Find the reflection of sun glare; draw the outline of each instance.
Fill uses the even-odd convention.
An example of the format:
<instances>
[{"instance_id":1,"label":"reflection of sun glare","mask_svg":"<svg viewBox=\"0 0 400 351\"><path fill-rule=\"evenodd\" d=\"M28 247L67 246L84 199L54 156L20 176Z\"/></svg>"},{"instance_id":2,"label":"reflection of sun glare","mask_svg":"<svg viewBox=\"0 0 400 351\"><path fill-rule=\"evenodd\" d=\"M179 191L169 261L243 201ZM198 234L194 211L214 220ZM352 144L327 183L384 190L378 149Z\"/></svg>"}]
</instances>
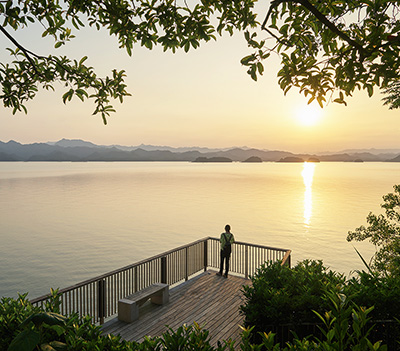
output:
<instances>
[{"instance_id":1,"label":"reflection of sun glare","mask_svg":"<svg viewBox=\"0 0 400 351\"><path fill-rule=\"evenodd\" d=\"M297 110L296 115L297 118L302 125L309 126L315 125L318 122L322 115L322 108L316 105L308 105L301 107Z\"/></svg>"},{"instance_id":2,"label":"reflection of sun glare","mask_svg":"<svg viewBox=\"0 0 400 351\"><path fill-rule=\"evenodd\" d=\"M304 185L305 185L304 204L304 222L306 226L309 226L312 213L312 189L313 177L315 168L315 164L313 163L309 163L305 162L304 165L302 173Z\"/></svg>"}]
</instances>

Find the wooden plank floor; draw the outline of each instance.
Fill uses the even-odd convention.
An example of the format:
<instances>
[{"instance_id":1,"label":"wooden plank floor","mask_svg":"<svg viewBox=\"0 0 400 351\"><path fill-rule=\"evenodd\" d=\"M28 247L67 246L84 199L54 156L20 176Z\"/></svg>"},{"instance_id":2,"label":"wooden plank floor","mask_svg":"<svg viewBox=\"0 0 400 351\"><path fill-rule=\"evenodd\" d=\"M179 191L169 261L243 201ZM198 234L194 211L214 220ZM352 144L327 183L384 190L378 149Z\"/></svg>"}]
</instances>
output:
<instances>
[{"instance_id":1,"label":"wooden plank floor","mask_svg":"<svg viewBox=\"0 0 400 351\"><path fill-rule=\"evenodd\" d=\"M169 328L176 330L183 324L192 325L194 321L209 331L211 344L215 346L218 340L227 340L231 339L239 343L241 330L239 326L243 321L243 317L239 312L239 307L244 301L241 289L243 285L251 284L250 280L231 275L227 279L216 275L214 271L208 271L170 290L170 300L167 304L159 306L148 303L141 307L139 319L131 323L121 322L116 318L103 325L102 329L105 334L121 335L122 339L141 342L145 336L159 336Z\"/></svg>"}]
</instances>

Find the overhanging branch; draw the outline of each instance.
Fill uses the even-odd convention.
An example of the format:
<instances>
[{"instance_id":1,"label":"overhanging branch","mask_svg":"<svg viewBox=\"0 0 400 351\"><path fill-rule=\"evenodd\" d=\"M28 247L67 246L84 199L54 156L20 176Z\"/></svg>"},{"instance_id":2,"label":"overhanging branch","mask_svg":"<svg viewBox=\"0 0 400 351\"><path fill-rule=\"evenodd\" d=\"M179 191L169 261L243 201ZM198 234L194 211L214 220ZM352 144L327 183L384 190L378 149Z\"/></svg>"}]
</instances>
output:
<instances>
[{"instance_id":1,"label":"overhanging branch","mask_svg":"<svg viewBox=\"0 0 400 351\"><path fill-rule=\"evenodd\" d=\"M22 51L27 59L31 65L36 74L40 75L39 74L39 72L37 70L36 65L31 56L32 55L39 58L41 57L33 53L26 49L20 44L5 30L3 26L0 25L0 30L14 45Z\"/></svg>"},{"instance_id":2,"label":"overhanging branch","mask_svg":"<svg viewBox=\"0 0 400 351\"><path fill-rule=\"evenodd\" d=\"M271 4L267 14L262 24L261 29L270 32L266 27L268 21L271 14L274 9L284 2L290 2L297 3L303 6L308 10L323 24L335 34L339 37L357 50L360 54L362 60L366 55L365 49L359 43L352 39L345 33L342 31L323 14L314 6L307 0L273 0Z\"/></svg>"},{"instance_id":3,"label":"overhanging branch","mask_svg":"<svg viewBox=\"0 0 400 351\"><path fill-rule=\"evenodd\" d=\"M38 71L35 63L32 58L32 56L33 56L39 59L46 60L53 62L56 66L60 67L68 72L68 73L73 74L73 73L69 67L60 63L52 58L47 58L43 56L38 55L30 51L25 48L20 44L5 30L3 26L0 25L0 30L16 47L22 51L27 59L31 65L34 71L38 76L43 76Z\"/></svg>"}]
</instances>

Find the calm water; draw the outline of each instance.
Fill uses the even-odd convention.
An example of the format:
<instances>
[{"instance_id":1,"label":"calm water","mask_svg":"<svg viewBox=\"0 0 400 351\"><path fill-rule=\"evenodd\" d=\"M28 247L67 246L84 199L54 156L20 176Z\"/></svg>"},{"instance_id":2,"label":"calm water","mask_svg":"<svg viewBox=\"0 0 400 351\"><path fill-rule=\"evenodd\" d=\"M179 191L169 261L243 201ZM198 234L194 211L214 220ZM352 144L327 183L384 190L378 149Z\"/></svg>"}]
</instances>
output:
<instances>
[{"instance_id":1,"label":"calm water","mask_svg":"<svg viewBox=\"0 0 400 351\"><path fill-rule=\"evenodd\" d=\"M326 265L347 275L353 270L364 268L354 249L353 244L369 259L375 249L368 243L348 243L345 239L348 231L366 223L365 219L369 212L380 213L383 194L393 191L393 185L400 182L400 163L336 163L302 164L269 163L255 164L238 163L226 164L172 163L13 163L1 162L0 168L0 296L16 296L18 292L28 292L31 298L48 293L50 288L65 287L84 280L207 236L218 237L226 223L231 224L236 240L292 249L292 263L307 258L323 260Z\"/></svg>"}]
</instances>

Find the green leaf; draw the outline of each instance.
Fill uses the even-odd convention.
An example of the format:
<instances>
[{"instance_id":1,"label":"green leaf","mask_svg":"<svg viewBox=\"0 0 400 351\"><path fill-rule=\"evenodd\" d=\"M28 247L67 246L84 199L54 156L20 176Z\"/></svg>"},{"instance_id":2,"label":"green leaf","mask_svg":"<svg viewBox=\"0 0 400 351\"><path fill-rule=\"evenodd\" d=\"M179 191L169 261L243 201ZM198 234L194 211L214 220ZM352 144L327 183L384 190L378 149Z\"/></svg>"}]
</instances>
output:
<instances>
[{"instance_id":1,"label":"green leaf","mask_svg":"<svg viewBox=\"0 0 400 351\"><path fill-rule=\"evenodd\" d=\"M373 94L373 86L371 85L367 85L368 96L371 97Z\"/></svg>"},{"instance_id":2,"label":"green leaf","mask_svg":"<svg viewBox=\"0 0 400 351\"><path fill-rule=\"evenodd\" d=\"M375 276L374 272L372 271L370 267L365 260L359 251L354 247L353 247L354 249L357 253L360 258L365 266L368 270L372 276Z\"/></svg>"},{"instance_id":3,"label":"green leaf","mask_svg":"<svg viewBox=\"0 0 400 351\"><path fill-rule=\"evenodd\" d=\"M242 65L248 66L250 62L250 61L254 60L255 57L254 54L250 54L252 55L249 55L241 59L241 61L240 61Z\"/></svg>"},{"instance_id":4,"label":"green leaf","mask_svg":"<svg viewBox=\"0 0 400 351\"><path fill-rule=\"evenodd\" d=\"M49 328L53 330L58 334L56 335L61 336L65 331L65 327L60 325L53 325L49 327Z\"/></svg>"},{"instance_id":5,"label":"green leaf","mask_svg":"<svg viewBox=\"0 0 400 351\"><path fill-rule=\"evenodd\" d=\"M52 312L42 312L40 313L34 314L27 318L22 324L22 326L24 326L28 325L31 321L37 326L41 325L41 324L45 323L49 325L65 325L65 323L67 319L66 317L60 314Z\"/></svg>"},{"instance_id":6,"label":"green leaf","mask_svg":"<svg viewBox=\"0 0 400 351\"><path fill-rule=\"evenodd\" d=\"M85 56L84 57L83 56L79 62L79 66L81 66L88 58L89 57Z\"/></svg>"},{"instance_id":7,"label":"green leaf","mask_svg":"<svg viewBox=\"0 0 400 351\"><path fill-rule=\"evenodd\" d=\"M262 75L264 71L264 68L262 63L260 62L258 62L257 65L258 71L260 75Z\"/></svg>"},{"instance_id":8,"label":"green leaf","mask_svg":"<svg viewBox=\"0 0 400 351\"><path fill-rule=\"evenodd\" d=\"M248 72L253 80L256 81L257 81L256 66L254 63L249 70Z\"/></svg>"},{"instance_id":9,"label":"green leaf","mask_svg":"<svg viewBox=\"0 0 400 351\"><path fill-rule=\"evenodd\" d=\"M127 45L126 48L126 50L129 56L132 56L132 49L130 45Z\"/></svg>"},{"instance_id":10,"label":"green leaf","mask_svg":"<svg viewBox=\"0 0 400 351\"><path fill-rule=\"evenodd\" d=\"M40 336L39 333L33 330L29 329L25 329L20 333L16 336L9 346L7 351L32 351L36 347L40 340Z\"/></svg>"},{"instance_id":11,"label":"green leaf","mask_svg":"<svg viewBox=\"0 0 400 351\"><path fill-rule=\"evenodd\" d=\"M189 51L190 47L190 43L188 40L184 46L184 51L187 53Z\"/></svg>"},{"instance_id":12,"label":"green leaf","mask_svg":"<svg viewBox=\"0 0 400 351\"><path fill-rule=\"evenodd\" d=\"M318 96L317 99L317 101L321 108L323 108L323 100L324 100L322 96Z\"/></svg>"},{"instance_id":13,"label":"green leaf","mask_svg":"<svg viewBox=\"0 0 400 351\"><path fill-rule=\"evenodd\" d=\"M65 104L68 99L69 102L72 98L74 92L73 89L70 89L70 90L66 92L63 96L63 103Z\"/></svg>"}]
</instances>

